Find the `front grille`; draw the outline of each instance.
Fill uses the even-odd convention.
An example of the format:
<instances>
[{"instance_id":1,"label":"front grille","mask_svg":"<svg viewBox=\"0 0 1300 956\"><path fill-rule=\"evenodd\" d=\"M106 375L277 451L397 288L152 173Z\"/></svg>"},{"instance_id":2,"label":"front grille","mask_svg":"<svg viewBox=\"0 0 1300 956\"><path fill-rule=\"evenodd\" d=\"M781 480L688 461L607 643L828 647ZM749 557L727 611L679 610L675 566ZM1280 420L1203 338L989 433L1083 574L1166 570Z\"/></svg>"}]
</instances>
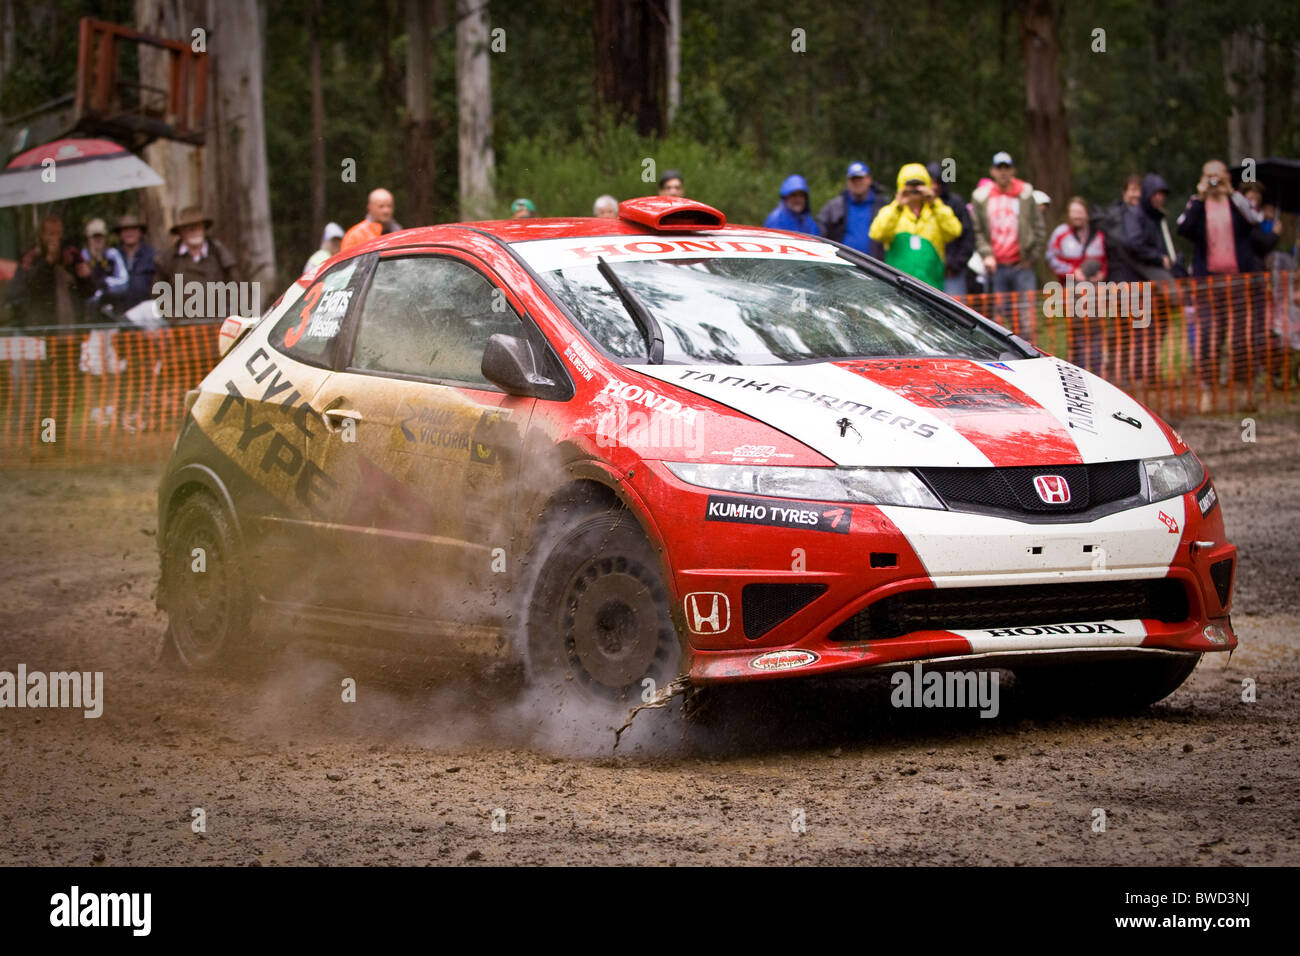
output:
<instances>
[{"instance_id":1,"label":"front grille","mask_svg":"<svg viewBox=\"0 0 1300 956\"><path fill-rule=\"evenodd\" d=\"M749 639L756 639L789 618L827 590L828 586L823 583L804 583L792 584L755 583L745 585L742 591L742 611L744 634Z\"/></svg>"},{"instance_id":2,"label":"front grille","mask_svg":"<svg viewBox=\"0 0 1300 956\"><path fill-rule=\"evenodd\" d=\"M1124 461L1090 464L1003 467L999 468L922 468L917 471L951 510L988 510L1033 515L1066 514L1075 515L1136 497L1141 491L1140 461ZM1065 479L1070 489L1070 501L1063 504L1050 504L1043 501L1035 490L1034 477L1047 474L1058 475Z\"/></svg>"},{"instance_id":3,"label":"front grille","mask_svg":"<svg viewBox=\"0 0 1300 956\"><path fill-rule=\"evenodd\" d=\"M1190 611L1186 591L1180 583L1169 578L1146 581L1097 582L999 587L952 588L909 591L879 600L835 628L829 635L831 641L852 642L887 639L920 630L980 629L1112 620L1150 619L1173 623L1186 620Z\"/></svg>"}]
</instances>

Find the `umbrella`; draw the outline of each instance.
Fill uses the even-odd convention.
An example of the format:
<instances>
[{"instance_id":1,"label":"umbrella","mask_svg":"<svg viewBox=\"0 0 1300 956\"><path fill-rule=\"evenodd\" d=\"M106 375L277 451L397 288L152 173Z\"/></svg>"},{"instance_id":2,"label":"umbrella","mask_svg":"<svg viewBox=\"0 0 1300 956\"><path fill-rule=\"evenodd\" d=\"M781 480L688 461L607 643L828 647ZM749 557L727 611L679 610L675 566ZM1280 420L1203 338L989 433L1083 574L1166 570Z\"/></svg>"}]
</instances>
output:
<instances>
[{"instance_id":1,"label":"umbrella","mask_svg":"<svg viewBox=\"0 0 1300 956\"><path fill-rule=\"evenodd\" d=\"M1264 187L1263 203L1275 205L1280 211L1296 213L1300 211L1300 160L1269 158L1258 161L1255 165L1255 180ZM1239 188L1241 184L1241 167L1235 167L1232 171L1234 185Z\"/></svg>"},{"instance_id":2,"label":"umbrella","mask_svg":"<svg viewBox=\"0 0 1300 956\"><path fill-rule=\"evenodd\" d=\"M120 145L106 139L77 138L57 140L21 153L10 161L6 170L0 173L0 207L44 203L80 196L91 195L162 185L163 179L141 159Z\"/></svg>"}]
</instances>

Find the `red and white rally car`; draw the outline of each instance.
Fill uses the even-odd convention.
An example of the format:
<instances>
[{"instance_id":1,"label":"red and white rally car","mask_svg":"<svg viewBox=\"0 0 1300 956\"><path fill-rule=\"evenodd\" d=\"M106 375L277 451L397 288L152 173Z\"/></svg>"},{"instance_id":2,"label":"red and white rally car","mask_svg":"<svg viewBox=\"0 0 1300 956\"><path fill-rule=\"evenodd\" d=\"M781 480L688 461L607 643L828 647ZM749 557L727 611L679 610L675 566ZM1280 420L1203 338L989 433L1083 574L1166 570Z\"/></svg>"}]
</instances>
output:
<instances>
[{"instance_id":1,"label":"red and white rally car","mask_svg":"<svg viewBox=\"0 0 1300 956\"><path fill-rule=\"evenodd\" d=\"M1119 706L1163 698L1189 675L1200 655L1237 646L1229 618L1235 558L1208 473L1171 427L1117 388L1031 345L927 286L831 241L727 223L718 210L683 198L626 200L617 220L563 219L473 223L404 230L346 252L295 283L261 321L231 321L228 353L198 388L160 489L161 606L169 613L170 650L194 667L237 653L251 623L291 620L365 640L413 641L431 655L505 646L538 682L617 699L684 673L694 685L855 672L912 662L999 667Z\"/></svg>"}]
</instances>

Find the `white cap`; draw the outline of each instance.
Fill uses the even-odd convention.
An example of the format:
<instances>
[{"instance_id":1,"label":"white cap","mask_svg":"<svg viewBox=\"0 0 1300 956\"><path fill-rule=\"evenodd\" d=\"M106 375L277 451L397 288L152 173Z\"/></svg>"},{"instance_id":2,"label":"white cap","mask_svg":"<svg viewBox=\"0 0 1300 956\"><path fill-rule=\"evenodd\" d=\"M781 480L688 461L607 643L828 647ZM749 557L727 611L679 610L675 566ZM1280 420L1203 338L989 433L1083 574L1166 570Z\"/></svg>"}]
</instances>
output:
<instances>
[{"instance_id":1,"label":"white cap","mask_svg":"<svg viewBox=\"0 0 1300 956\"><path fill-rule=\"evenodd\" d=\"M325 226L322 238L322 244L334 238L344 238L345 232L338 223L331 221Z\"/></svg>"},{"instance_id":2,"label":"white cap","mask_svg":"<svg viewBox=\"0 0 1300 956\"><path fill-rule=\"evenodd\" d=\"M1033 192L1033 197L1039 205L1050 205L1051 201L1050 196L1043 191L1035 189Z\"/></svg>"}]
</instances>

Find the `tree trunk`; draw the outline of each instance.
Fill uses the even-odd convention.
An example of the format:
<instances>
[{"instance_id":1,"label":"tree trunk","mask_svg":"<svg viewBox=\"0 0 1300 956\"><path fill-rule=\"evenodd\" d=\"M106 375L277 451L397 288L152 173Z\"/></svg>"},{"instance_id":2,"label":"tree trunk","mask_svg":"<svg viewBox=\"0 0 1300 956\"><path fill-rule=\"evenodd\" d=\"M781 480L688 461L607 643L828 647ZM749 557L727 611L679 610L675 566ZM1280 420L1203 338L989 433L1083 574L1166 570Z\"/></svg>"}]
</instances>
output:
<instances>
[{"instance_id":1,"label":"tree trunk","mask_svg":"<svg viewBox=\"0 0 1300 956\"><path fill-rule=\"evenodd\" d=\"M434 146L430 101L431 74L430 69L430 0L406 0L407 55L406 60L406 115L404 131L408 220L405 225L427 225L435 220L433 184L435 172L433 152Z\"/></svg>"},{"instance_id":2,"label":"tree trunk","mask_svg":"<svg viewBox=\"0 0 1300 956\"><path fill-rule=\"evenodd\" d=\"M595 81L598 107L611 113L617 118L632 118L640 135L662 134L666 131L665 88L666 84L668 16L665 9L665 0L595 0L593 7L593 29L595 45Z\"/></svg>"},{"instance_id":3,"label":"tree trunk","mask_svg":"<svg viewBox=\"0 0 1300 956\"><path fill-rule=\"evenodd\" d=\"M208 171L203 183L205 204L216 222L214 233L229 245L238 261L243 280L269 283L268 292L276 285L275 258L270 209L262 89L262 66L265 30L262 10L257 0L224 0L210 5L213 20L208 43L214 87L208 100L213 106L212 124L206 147Z\"/></svg>"},{"instance_id":4,"label":"tree trunk","mask_svg":"<svg viewBox=\"0 0 1300 956\"><path fill-rule=\"evenodd\" d=\"M680 74L681 12L681 0L667 0L667 13L669 22L667 40L667 93L668 125L672 124L680 104L681 93Z\"/></svg>"},{"instance_id":5,"label":"tree trunk","mask_svg":"<svg viewBox=\"0 0 1300 956\"><path fill-rule=\"evenodd\" d=\"M1261 159L1264 155L1264 88L1263 79L1265 48L1262 25L1250 25L1222 40L1222 56L1226 91L1233 102L1227 122L1229 163L1236 164L1247 158Z\"/></svg>"},{"instance_id":6,"label":"tree trunk","mask_svg":"<svg viewBox=\"0 0 1300 956\"><path fill-rule=\"evenodd\" d=\"M495 164L492 140L493 117L490 74L487 0L458 0L457 61L460 212L462 221L490 218L495 202L493 181Z\"/></svg>"},{"instance_id":7,"label":"tree trunk","mask_svg":"<svg viewBox=\"0 0 1300 956\"><path fill-rule=\"evenodd\" d=\"M323 88L321 70L320 30L321 16L321 0L311 0L309 15L309 75L311 111L312 167L311 192L313 232L315 237L322 236L326 219L326 196Z\"/></svg>"},{"instance_id":8,"label":"tree trunk","mask_svg":"<svg viewBox=\"0 0 1300 956\"><path fill-rule=\"evenodd\" d=\"M200 204L215 222L212 233L235 254L243 280L276 284L262 102L262 65L264 25L258 0L226 0L211 5L204 0L136 0L137 25L141 31L171 39L191 40L193 29L204 28L210 61L206 144L199 148L163 141L146 148L146 160L165 178L164 186L146 190L143 205L153 243L164 246L173 239L166 232L183 206ZM149 48L140 47L141 81L166 89L166 56Z\"/></svg>"},{"instance_id":9,"label":"tree trunk","mask_svg":"<svg viewBox=\"0 0 1300 956\"><path fill-rule=\"evenodd\" d=\"M1027 167L1024 171L1036 187L1050 195L1054 209L1062 210L1071 193L1071 179L1069 163L1069 138L1064 106L1060 64L1059 30L1060 12L1053 0L1023 0L1021 8L1021 46L1025 74Z\"/></svg>"}]
</instances>

